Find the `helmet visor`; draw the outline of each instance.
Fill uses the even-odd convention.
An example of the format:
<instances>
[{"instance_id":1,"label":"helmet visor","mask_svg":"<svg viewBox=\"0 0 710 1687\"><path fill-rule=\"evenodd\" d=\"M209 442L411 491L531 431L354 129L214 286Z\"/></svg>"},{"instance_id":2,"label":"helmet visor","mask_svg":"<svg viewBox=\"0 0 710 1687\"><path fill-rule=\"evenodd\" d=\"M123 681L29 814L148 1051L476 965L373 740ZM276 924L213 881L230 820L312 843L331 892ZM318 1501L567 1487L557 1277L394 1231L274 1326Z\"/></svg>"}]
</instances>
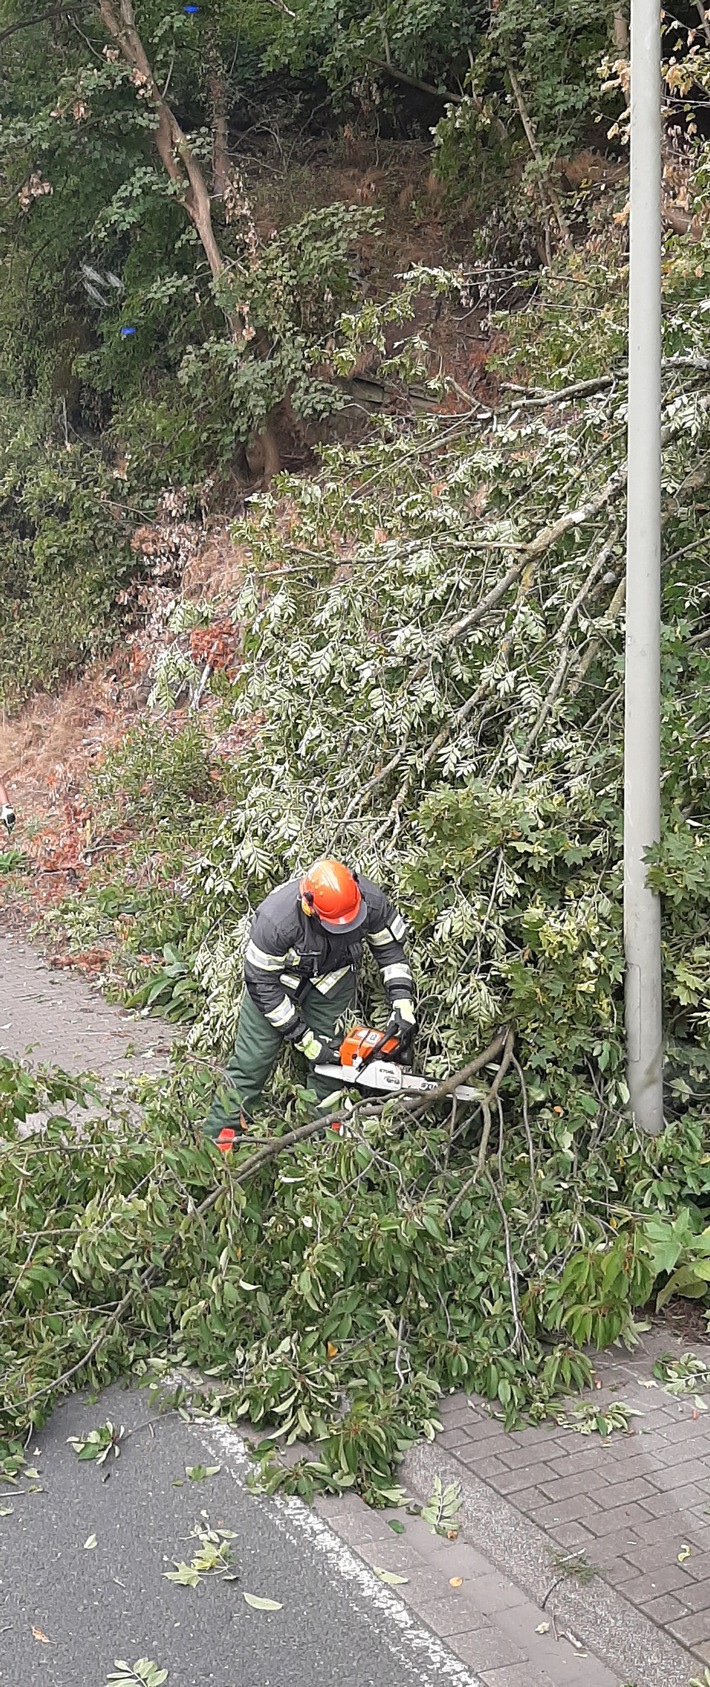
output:
<instances>
[{"instance_id":1,"label":"helmet visor","mask_svg":"<svg viewBox=\"0 0 710 1687\"><path fill-rule=\"evenodd\" d=\"M318 918L324 929L334 934L343 935L353 932L361 926L367 918L368 910L364 899L361 895L358 909L354 915L344 916L337 919L328 919L319 914Z\"/></svg>"}]
</instances>

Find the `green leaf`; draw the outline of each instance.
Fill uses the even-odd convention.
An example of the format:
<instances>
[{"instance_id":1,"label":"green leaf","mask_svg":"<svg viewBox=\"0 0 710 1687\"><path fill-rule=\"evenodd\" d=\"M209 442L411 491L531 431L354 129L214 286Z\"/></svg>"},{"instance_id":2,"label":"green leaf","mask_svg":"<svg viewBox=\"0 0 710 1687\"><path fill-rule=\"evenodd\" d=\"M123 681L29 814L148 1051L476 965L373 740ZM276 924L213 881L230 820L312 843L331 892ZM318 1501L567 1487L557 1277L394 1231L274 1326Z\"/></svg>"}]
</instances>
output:
<instances>
[{"instance_id":1,"label":"green leaf","mask_svg":"<svg viewBox=\"0 0 710 1687\"><path fill-rule=\"evenodd\" d=\"M379 1580L388 1585L404 1585L408 1582L408 1578L386 1569L375 1566L375 1573Z\"/></svg>"},{"instance_id":2,"label":"green leaf","mask_svg":"<svg viewBox=\"0 0 710 1687\"><path fill-rule=\"evenodd\" d=\"M251 1607L258 1610L273 1612L283 1609L281 1604L271 1599L259 1597L250 1593L245 1591L243 1595L245 1602Z\"/></svg>"},{"instance_id":3,"label":"green leaf","mask_svg":"<svg viewBox=\"0 0 710 1687\"><path fill-rule=\"evenodd\" d=\"M177 1564L176 1570L163 1572L164 1578L181 1586L195 1588L199 1586L200 1576L198 1571L183 1561Z\"/></svg>"}]
</instances>

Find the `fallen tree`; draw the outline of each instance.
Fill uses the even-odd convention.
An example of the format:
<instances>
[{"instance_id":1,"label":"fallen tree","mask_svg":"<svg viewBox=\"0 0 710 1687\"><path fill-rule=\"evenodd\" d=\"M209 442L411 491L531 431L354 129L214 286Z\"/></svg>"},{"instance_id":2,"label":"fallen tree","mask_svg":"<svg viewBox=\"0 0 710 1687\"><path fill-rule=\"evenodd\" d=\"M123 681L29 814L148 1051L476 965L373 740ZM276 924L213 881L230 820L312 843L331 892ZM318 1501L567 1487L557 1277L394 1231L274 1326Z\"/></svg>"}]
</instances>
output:
<instances>
[{"instance_id":1,"label":"fallen tree","mask_svg":"<svg viewBox=\"0 0 710 1687\"><path fill-rule=\"evenodd\" d=\"M522 1410L543 1415L553 1394L588 1378L587 1345L634 1339L634 1316L653 1291L706 1293L707 1114L710 858L706 836L710 757L704 480L709 461L707 318L690 304L670 303L664 407L664 835L648 866L664 901L669 1127L657 1142L640 1141L628 1119L624 1071L621 908L623 467L622 277L611 265L583 297L572 255L534 314L506 323L511 340L503 373L518 378L523 345L533 387L490 409L408 425L384 420L378 439L355 452L328 450L317 483L290 479L237 529L248 567L231 622L243 628L236 678L220 677L223 707L240 752L222 768L223 816L204 822L202 859L164 894L172 921L182 908L180 990L188 973L197 1015L186 1065L149 1097L143 1136L88 1127L85 1141L68 1145L55 1125L42 1144L11 1142L0 1159L0 1212L8 1240L0 1270L0 1361L4 1434L22 1434L77 1377L97 1383L131 1365L184 1360L209 1371L225 1412L319 1444L310 1469L264 1468L267 1482L355 1484L372 1499L390 1494L398 1453L415 1433L431 1433L439 1390L464 1386L489 1396L511 1425ZM264 1120L265 1141L243 1144L227 1166L199 1138L212 1078L206 1052L226 1048L233 1032L249 912L270 886L325 849L342 853L387 885L408 917L423 1027L417 1061L444 1081L437 1112L363 1107L345 1138L314 1129L284 1067ZM504 1024L515 1032L498 1044L488 1092L473 1120L452 1107L445 1086ZM121 749L121 775L143 790L141 733ZM360 1005L369 1023L383 1011L369 978ZM71 913L90 936L91 895ZM187 653L175 634L181 677Z\"/></svg>"}]
</instances>

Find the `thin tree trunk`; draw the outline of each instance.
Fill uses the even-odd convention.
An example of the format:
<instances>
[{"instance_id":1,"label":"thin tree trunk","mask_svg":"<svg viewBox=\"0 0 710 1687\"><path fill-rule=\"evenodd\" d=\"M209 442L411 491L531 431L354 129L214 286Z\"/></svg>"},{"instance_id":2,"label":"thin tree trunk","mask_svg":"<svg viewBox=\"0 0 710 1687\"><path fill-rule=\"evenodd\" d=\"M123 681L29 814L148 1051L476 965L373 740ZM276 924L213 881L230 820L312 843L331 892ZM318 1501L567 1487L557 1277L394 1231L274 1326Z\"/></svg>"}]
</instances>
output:
<instances>
[{"instance_id":1,"label":"thin tree trunk","mask_svg":"<svg viewBox=\"0 0 710 1687\"><path fill-rule=\"evenodd\" d=\"M629 26L627 17L622 8L618 7L614 10L613 19L613 34L615 47L620 53L628 54L629 46Z\"/></svg>"},{"instance_id":2,"label":"thin tree trunk","mask_svg":"<svg viewBox=\"0 0 710 1687\"><path fill-rule=\"evenodd\" d=\"M210 67L208 82L212 121L212 190L213 198L224 199L228 186L230 175L230 164L228 142L228 125L226 111L226 94L224 77L218 55L215 48L211 45L210 58L213 62Z\"/></svg>"},{"instance_id":3,"label":"thin tree trunk","mask_svg":"<svg viewBox=\"0 0 710 1687\"><path fill-rule=\"evenodd\" d=\"M156 113L155 144L161 161L171 181L183 187L182 201L187 215L196 229L214 280L222 276L226 267L213 227L210 195L203 170L176 116L158 86L137 28L131 0L99 0L99 14L105 27L133 72L137 85L145 89ZM264 455L264 479L267 484L280 465L278 443L272 428L268 426L259 440ZM246 345L254 336L244 314L237 309L225 312L234 343ZM228 168L226 115L220 111L220 169ZM215 175L217 171L217 130L215 124ZM227 180L223 177L222 193Z\"/></svg>"},{"instance_id":4,"label":"thin tree trunk","mask_svg":"<svg viewBox=\"0 0 710 1687\"><path fill-rule=\"evenodd\" d=\"M710 45L710 22L703 0L696 0L697 11L700 17L706 39Z\"/></svg>"},{"instance_id":5,"label":"thin tree trunk","mask_svg":"<svg viewBox=\"0 0 710 1687\"><path fill-rule=\"evenodd\" d=\"M149 92L156 114L155 144L162 162L171 180L184 186L183 202L186 212L196 228L214 280L223 273L225 266L213 229L209 194L203 171L174 113L159 89L136 26L131 0L100 0L99 12L105 27L116 43L126 61ZM236 315L231 325L236 337L242 337L245 325L241 316Z\"/></svg>"},{"instance_id":6,"label":"thin tree trunk","mask_svg":"<svg viewBox=\"0 0 710 1687\"><path fill-rule=\"evenodd\" d=\"M546 184L550 202L561 234L565 241L570 240L570 227L563 210L559 196L545 168L532 120L528 111L517 75L510 62L506 59L506 68L519 111L522 124L532 154L540 169L542 178Z\"/></svg>"}]
</instances>

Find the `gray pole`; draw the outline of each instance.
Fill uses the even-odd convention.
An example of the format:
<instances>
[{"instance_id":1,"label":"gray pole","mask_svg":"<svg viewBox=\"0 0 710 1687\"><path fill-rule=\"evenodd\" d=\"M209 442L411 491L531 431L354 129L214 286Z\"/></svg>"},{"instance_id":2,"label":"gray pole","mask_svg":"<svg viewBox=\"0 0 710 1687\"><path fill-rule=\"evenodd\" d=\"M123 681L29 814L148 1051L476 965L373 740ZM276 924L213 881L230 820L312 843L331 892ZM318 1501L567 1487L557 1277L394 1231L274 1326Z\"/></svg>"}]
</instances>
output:
<instances>
[{"instance_id":1,"label":"gray pole","mask_svg":"<svg viewBox=\"0 0 710 1687\"><path fill-rule=\"evenodd\" d=\"M626 965L626 1020L629 1086L632 1111L640 1128L654 1136L663 1128L661 930L659 898L647 888L644 853L660 836L660 611L661 337L661 97L659 0L631 0L631 145L626 658L625 717L624 890L624 934Z\"/></svg>"}]
</instances>

